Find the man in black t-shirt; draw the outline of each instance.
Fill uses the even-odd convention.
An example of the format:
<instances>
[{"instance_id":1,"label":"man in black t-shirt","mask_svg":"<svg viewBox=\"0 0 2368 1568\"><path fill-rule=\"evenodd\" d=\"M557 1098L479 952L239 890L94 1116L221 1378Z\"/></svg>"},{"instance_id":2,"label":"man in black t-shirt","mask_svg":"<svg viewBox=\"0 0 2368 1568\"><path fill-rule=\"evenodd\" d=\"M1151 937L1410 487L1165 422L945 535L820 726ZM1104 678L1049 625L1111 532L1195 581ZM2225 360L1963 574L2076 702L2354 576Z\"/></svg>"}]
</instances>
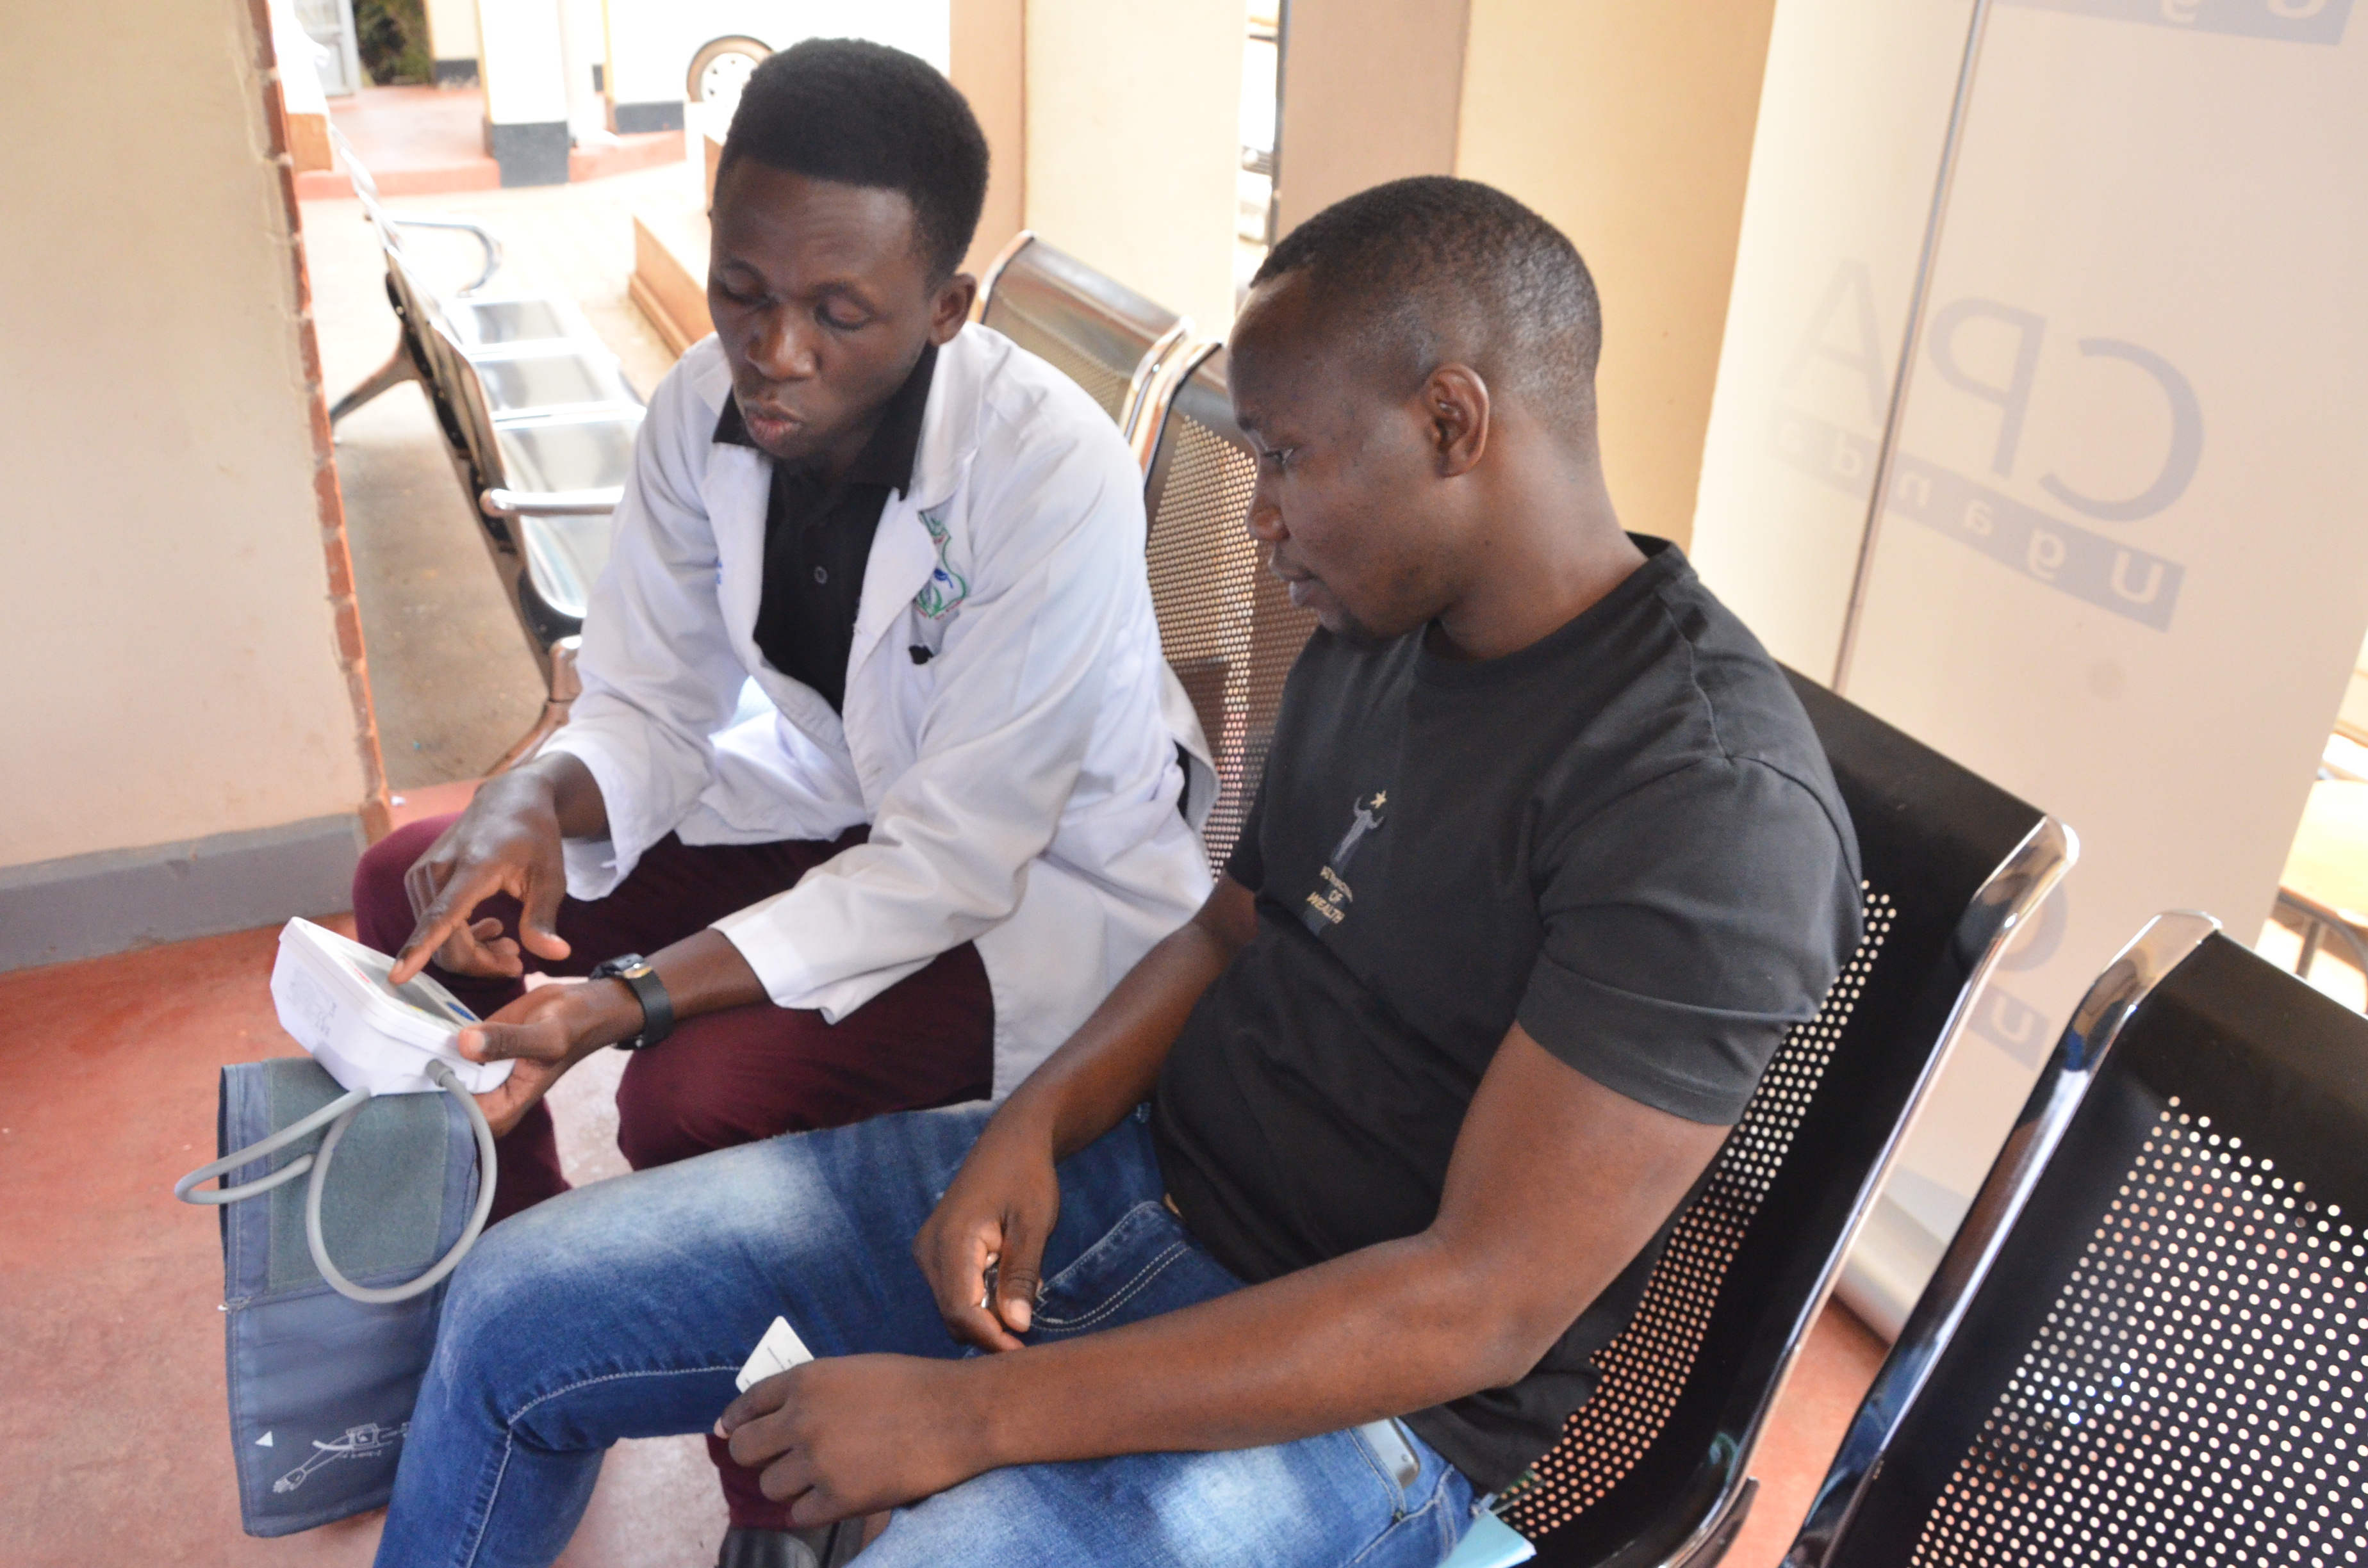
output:
<instances>
[{"instance_id":1,"label":"man in black t-shirt","mask_svg":"<svg viewBox=\"0 0 2368 1568\"><path fill-rule=\"evenodd\" d=\"M1227 872L1257 899L1257 933L1207 993L1164 1064L1151 1123L1167 1187L1194 1235L1243 1279L1267 1279L1424 1229L1433 1221L1473 1097L1511 1030L1603 1089L1689 1123L1721 1130L1737 1120L1782 1030L1810 1011L1857 934L1855 843L1817 744L1780 671L1666 541L1637 540L1644 562L1582 613L1528 646L1486 661L1456 660L1419 632L1374 647L1320 629L1290 676L1262 790ZM1656 1236L1523 1379L1409 1415L1406 1423L1485 1489L1500 1488L1549 1447L1594 1382L1586 1360L1625 1324L1659 1250ZM1498 1198L1518 1210L1554 1178L1545 1160Z\"/></svg>"},{"instance_id":2,"label":"man in black t-shirt","mask_svg":"<svg viewBox=\"0 0 2368 1568\"><path fill-rule=\"evenodd\" d=\"M1817 742L1778 668L1669 546L1619 528L1596 453L1592 376L1600 335L1592 284L1569 242L1518 202L1471 182L1421 178L1375 188L1318 214L1269 254L1235 330L1230 380L1237 416L1261 458L1249 528L1320 627L1291 675L1257 805L1220 887L993 1116L959 1108L753 1145L574 1195L493 1234L456 1278L381 1562L443 1561L455 1540L501 1541L504 1561L537 1561L611 1437L700 1426L723 1403L730 1369L778 1311L822 1358L761 1381L723 1409L718 1429L802 1525L895 1508L868 1568L985 1557L1036 1563L1435 1564L1491 1494L1543 1454L1593 1384L1587 1358L1626 1322L1672 1218L1708 1167L1786 1028L1811 1017L1859 935L1856 843ZM551 1353L538 1367L472 1356L530 1321Z\"/></svg>"}]
</instances>

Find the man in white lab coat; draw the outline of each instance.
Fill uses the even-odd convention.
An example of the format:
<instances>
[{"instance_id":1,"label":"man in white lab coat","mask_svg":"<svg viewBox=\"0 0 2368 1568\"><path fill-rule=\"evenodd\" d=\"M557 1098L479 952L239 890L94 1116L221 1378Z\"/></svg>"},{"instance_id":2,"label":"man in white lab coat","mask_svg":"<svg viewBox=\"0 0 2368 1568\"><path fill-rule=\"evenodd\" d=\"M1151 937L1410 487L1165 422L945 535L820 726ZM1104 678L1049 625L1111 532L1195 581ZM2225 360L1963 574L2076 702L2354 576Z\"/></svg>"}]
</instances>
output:
<instances>
[{"instance_id":1,"label":"man in white lab coat","mask_svg":"<svg viewBox=\"0 0 2368 1568\"><path fill-rule=\"evenodd\" d=\"M481 1051L519 1065L486 1105L504 1138L502 1212L563 1189L543 1092L577 1060L610 1044L636 1051L620 1088L620 1144L637 1166L794 1130L1005 1092L1076 1027L1134 960L1190 915L1212 885L1192 823L1214 793L1190 710L1162 661L1145 579L1140 472L1110 418L1058 371L967 320L976 282L958 270L983 201L987 149L960 94L926 63L875 44L811 41L773 57L752 77L726 144L714 199L710 302L719 334L691 348L655 392L583 638L584 691L570 723L529 764L486 782L460 817L414 824L371 850L356 880L362 937L399 955L398 979L427 967L490 1017ZM523 992L528 970L601 979Z\"/></svg>"}]
</instances>

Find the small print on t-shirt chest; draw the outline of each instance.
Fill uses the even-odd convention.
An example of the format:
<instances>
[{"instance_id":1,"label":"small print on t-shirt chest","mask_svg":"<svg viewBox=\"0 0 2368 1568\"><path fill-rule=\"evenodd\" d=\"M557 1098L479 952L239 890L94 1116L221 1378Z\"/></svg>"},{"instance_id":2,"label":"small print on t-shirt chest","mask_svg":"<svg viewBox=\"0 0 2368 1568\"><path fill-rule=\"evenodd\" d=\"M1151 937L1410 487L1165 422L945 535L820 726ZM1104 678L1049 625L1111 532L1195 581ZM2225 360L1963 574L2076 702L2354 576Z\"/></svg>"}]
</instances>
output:
<instances>
[{"instance_id":1,"label":"small print on t-shirt chest","mask_svg":"<svg viewBox=\"0 0 2368 1568\"><path fill-rule=\"evenodd\" d=\"M1347 920L1355 896L1347 874L1358 851L1369 836L1384 827L1388 796L1385 790L1359 796L1352 803L1351 823L1318 874L1318 884L1306 894L1299 915L1309 931L1320 935Z\"/></svg>"}]
</instances>

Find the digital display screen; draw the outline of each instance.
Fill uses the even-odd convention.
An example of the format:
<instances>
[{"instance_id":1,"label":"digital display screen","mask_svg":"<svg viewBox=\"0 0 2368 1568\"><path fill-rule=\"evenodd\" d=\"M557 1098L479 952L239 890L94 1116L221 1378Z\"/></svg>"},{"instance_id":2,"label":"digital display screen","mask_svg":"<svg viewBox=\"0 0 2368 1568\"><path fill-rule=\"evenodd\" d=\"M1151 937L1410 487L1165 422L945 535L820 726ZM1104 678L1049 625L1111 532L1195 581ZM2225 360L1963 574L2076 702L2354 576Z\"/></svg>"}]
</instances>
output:
<instances>
[{"instance_id":1,"label":"digital display screen","mask_svg":"<svg viewBox=\"0 0 2368 1568\"><path fill-rule=\"evenodd\" d=\"M445 994L421 975L397 987L389 981L394 960L359 945L340 940L338 956L370 986L394 1000L445 1025L474 1023L480 1021L475 1014Z\"/></svg>"}]
</instances>

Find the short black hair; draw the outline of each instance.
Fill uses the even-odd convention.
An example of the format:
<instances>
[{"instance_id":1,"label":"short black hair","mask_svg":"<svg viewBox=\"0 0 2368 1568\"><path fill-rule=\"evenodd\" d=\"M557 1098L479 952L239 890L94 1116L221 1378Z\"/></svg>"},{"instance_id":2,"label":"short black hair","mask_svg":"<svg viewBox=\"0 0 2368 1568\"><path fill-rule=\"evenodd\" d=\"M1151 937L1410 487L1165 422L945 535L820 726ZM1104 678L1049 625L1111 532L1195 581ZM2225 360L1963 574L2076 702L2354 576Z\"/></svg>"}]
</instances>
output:
<instances>
[{"instance_id":1,"label":"short black hair","mask_svg":"<svg viewBox=\"0 0 2368 1568\"><path fill-rule=\"evenodd\" d=\"M984 205L989 157L985 138L962 95L939 72L912 54L865 40L807 40L768 57L748 76L719 160L719 176L743 156L773 168L846 184L901 191L915 208L918 241L938 281L952 275L970 245Z\"/></svg>"},{"instance_id":2,"label":"short black hair","mask_svg":"<svg viewBox=\"0 0 2368 1568\"><path fill-rule=\"evenodd\" d=\"M1498 385L1592 429L1594 378L1601 346L1600 306L1591 276L1572 242L1546 220L1504 192L1477 181L1423 176L1380 185L1338 201L1297 226L1273 247L1256 274L1252 287L1303 273L1319 309L1386 366L1417 382L1440 364L1462 358Z\"/></svg>"}]
</instances>

